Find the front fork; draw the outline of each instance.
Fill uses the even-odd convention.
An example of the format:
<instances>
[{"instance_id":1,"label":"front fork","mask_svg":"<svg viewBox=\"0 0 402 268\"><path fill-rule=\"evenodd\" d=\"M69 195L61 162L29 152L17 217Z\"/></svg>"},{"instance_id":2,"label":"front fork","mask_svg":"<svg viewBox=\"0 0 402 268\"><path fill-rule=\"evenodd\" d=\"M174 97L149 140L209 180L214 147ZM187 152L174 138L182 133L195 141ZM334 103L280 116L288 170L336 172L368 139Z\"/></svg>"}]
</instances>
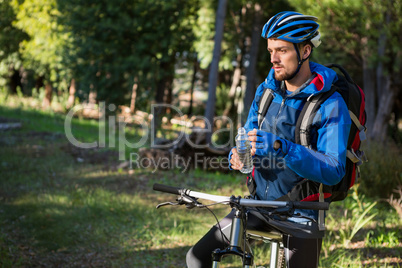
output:
<instances>
[{"instance_id":1,"label":"front fork","mask_svg":"<svg viewBox=\"0 0 402 268\"><path fill-rule=\"evenodd\" d=\"M276 268L278 267L279 253L280 252L279 247L279 242L272 241L271 244L271 249L270 264L269 268Z\"/></svg>"},{"instance_id":2,"label":"front fork","mask_svg":"<svg viewBox=\"0 0 402 268\"><path fill-rule=\"evenodd\" d=\"M217 249L212 253L213 261L213 268L219 268L219 264L225 255L233 255L240 256L243 260L243 267L247 268L252 266L253 262L253 257L250 253L246 253L243 248L244 242L244 227L243 212L236 208L235 215L232 221L230 240L229 246L223 250Z\"/></svg>"}]
</instances>

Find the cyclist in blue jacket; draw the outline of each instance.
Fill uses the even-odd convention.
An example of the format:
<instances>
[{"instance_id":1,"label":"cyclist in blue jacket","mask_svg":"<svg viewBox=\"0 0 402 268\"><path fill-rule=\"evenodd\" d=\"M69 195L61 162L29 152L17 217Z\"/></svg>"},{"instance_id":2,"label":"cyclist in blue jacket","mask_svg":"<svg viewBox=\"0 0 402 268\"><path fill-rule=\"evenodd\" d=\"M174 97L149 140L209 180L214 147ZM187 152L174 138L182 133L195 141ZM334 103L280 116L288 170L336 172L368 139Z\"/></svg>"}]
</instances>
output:
<instances>
[{"instance_id":1,"label":"cyclist in blue jacket","mask_svg":"<svg viewBox=\"0 0 402 268\"><path fill-rule=\"evenodd\" d=\"M328 185L336 185L343 177L345 172L347 144L351 121L347 107L341 95L336 92L326 100L315 115L312 123L315 131L311 135L311 144L310 149L295 143L296 122L303 107L309 97L329 91L337 78L336 73L332 70L309 60L313 49L319 46L321 42L318 30L319 26L315 17L293 12L281 12L271 18L264 26L262 32L262 37L267 39L267 49L271 56L272 67L266 79L258 88L245 125L252 145L252 154L254 158L254 167L253 176L255 183L255 190L254 197L263 200L275 200L287 194L296 184L305 179L311 180ZM284 237L285 255L288 267L317 267L321 246L322 238L310 239L287 236ZM218 227L214 226L187 254L187 263L189 267L210 267L212 261L210 255L212 250L219 247L224 249L225 245L218 234ZM264 90L269 90L274 97L262 122L258 123L258 109ZM300 210L299 212L303 217L288 219L295 222L300 223L308 221L306 217L317 219L317 212L313 211ZM229 155L232 170L240 170L242 166L235 147ZM219 225L224 229L230 225L232 215L229 214ZM274 147L274 141L278 141L281 146L276 151Z\"/></svg>"}]
</instances>

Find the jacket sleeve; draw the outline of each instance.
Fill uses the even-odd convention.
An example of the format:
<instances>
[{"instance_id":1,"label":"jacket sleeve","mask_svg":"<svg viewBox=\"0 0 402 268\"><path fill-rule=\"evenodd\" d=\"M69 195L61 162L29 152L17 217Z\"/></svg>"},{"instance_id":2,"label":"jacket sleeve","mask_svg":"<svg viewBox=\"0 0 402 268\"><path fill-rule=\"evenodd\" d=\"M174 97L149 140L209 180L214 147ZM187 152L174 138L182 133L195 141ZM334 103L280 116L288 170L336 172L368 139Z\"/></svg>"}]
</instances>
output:
<instances>
[{"instance_id":1,"label":"jacket sleeve","mask_svg":"<svg viewBox=\"0 0 402 268\"><path fill-rule=\"evenodd\" d=\"M313 121L320 120L320 128L318 129L317 146L317 150L309 149L301 145L286 141L288 150L285 157L286 165L300 176L308 179L328 185L335 185L342 179L345 173L347 145L351 122L347 106L342 98L339 94L335 94L324 102Z\"/></svg>"}]
</instances>

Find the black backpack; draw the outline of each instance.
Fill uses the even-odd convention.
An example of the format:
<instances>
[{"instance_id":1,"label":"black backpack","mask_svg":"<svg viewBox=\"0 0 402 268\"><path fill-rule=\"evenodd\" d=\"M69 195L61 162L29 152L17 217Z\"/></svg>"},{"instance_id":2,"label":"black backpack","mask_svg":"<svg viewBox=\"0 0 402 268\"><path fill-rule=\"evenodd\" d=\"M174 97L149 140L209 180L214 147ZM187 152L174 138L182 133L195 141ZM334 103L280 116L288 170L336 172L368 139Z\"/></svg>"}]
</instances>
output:
<instances>
[{"instance_id":1,"label":"black backpack","mask_svg":"<svg viewBox=\"0 0 402 268\"><path fill-rule=\"evenodd\" d=\"M347 149L346 173L342 180L337 184L332 186L324 185L320 183L305 179L298 184L287 194L277 200L304 201L322 201L323 197L328 202L343 200L348 196L348 190L355 184L356 178L360 177L359 167L363 162L367 161L365 157L364 152L360 150L361 141L366 139L365 133L366 129L365 125L366 121L365 102L365 96L363 90L353 81L348 73L342 66L335 64L327 64L326 67L339 69L338 79L332 86L330 91L313 97L308 99L299 116L296 125L295 135L296 143L300 144L306 147L310 147L310 138L312 122L315 114L323 103L336 91L341 94L349 110L352 122L348 140ZM268 108L273 100L273 96L269 90L265 90L261 98L258 111L258 124L260 125L267 112ZM320 193L324 194L320 198Z\"/></svg>"}]
</instances>

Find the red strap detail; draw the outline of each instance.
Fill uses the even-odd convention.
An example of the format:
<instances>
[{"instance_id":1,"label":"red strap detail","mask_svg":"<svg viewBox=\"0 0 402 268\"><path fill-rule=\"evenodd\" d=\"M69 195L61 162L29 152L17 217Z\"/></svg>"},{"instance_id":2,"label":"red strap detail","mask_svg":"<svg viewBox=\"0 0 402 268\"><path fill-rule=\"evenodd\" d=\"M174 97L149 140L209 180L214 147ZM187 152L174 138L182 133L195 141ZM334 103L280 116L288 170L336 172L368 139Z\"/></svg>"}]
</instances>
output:
<instances>
[{"instance_id":1,"label":"red strap detail","mask_svg":"<svg viewBox=\"0 0 402 268\"><path fill-rule=\"evenodd\" d=\"M359 115L359 120L362 125L365 125L366 121L365 112L364 113L365 107L365 96L363 91L357 84L358 89L360 90L361 98L360 108ZM351 148L353 148L355 150L359 149L360 145L360 138L359 131L358 131L355 136L352 143Z\"/></svg>"},{"instance_id":2,"label":"red strap detail","mask_svg":"<svg viewBox=\"0 0 402 268\"><path fill-rule=\"evenodd\" d=\"M323 78L320 74L316 74L316 76L312 81L310 84L314 84L319 92L320 91L322 90L324 86L324 82Z\"/></svg>"},{"instance_id":3,"label":"red strap detail","mask_svg":"<svg viewBox=\"0 0 402 268\"><path fill-rule=\"evenodd\" d=\"M361 96L362 98L361 102L360 111L359 121L364 125L366 121L364 110L365 110L365 95L362 89L358 86L357 86L360 91Z\"/></svg>"},{"instance_id":4,"label":"red strap detail","mask_svg":"<svg viewBox=\"0 0 402 268\"><path fill-rule=\"evenodd\" d=\"M357 131L352 143L351 148L356 151L358 149L359 149L361 141L360 142L360 138L359 131Z\"/></svg>"},{"instance_id":5,"label":"red strap detail","mask_svg":"<svg viewBox=\"0 0 402 268\"><path fill-rule=\"evenodd\" d=\"M353 164L351 178L351 182L349 186L350 189L355 183L356 175L356 166L357 165Z\"/></svg>"},{"instance_id":6,"label":"red strap detail","mask_svg":"<svg viewBox=\"0 0 402 268\"><path fill-rule=\"evenodd\" d=\"M309 201L307 202L318 201L319 199L319 193L318 193L308 196L302 200L300 201ZM324 199L330 198L329 197L333 194L329 193L324 193Z\"/></svg>"},{"instance_id":7,"label":"red strap detail","mask_svg":"<svg viewBox=\"0 0 402 268\"><path fill-rule=\"evenodd\" d=\"M253 165L253 170L251 174L251 178L250 176L247 176L246 181L246 185L250 179L255 180L254 178L255 168Z\"/></svg>"}]
</instances>

